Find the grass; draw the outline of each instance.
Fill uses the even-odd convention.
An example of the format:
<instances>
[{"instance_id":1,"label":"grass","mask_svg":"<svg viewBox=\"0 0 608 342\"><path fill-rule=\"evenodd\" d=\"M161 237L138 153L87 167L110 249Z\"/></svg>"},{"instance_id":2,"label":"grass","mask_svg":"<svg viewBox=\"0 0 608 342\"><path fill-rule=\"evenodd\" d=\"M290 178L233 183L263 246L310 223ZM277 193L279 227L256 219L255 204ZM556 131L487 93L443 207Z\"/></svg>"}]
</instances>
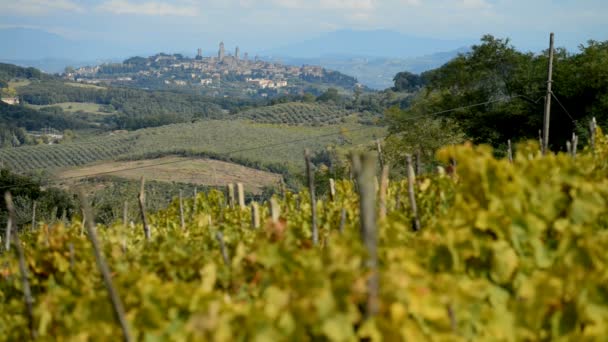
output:
<instances>
[{"instance_id":1,"label":"grass","mask_svg":"<svg viewBox=\"0 0 608 342\"><path fill-rule=\"evenodd\" d=\"M30 84L31 83L29 80L25 79L18 79L16 80L12 80L8 82L10 87L13 88L17 88L26 86Z\"/></svg>"},{"instance_id":2,"label":"grass","mask_svg":"<svg viewBox=\"0 0 608 342\"><path fill-rule=\"evenodd\" d=\"M248 192L259 194L264 186L275 186L280 180L280 175L250 168L236 164L222 161L207 159L191 159L174 156L161 157L163 158L131 161L104 162L77 168L68 169L60 172L56 175L61 178L69 178L68 185L81 179L101 173L140 167L142 168L111 173L115 176L128 179L139 179L143 176L147 179L172 183L172 182L193 184L207 186L224 186L229 183L243 183Z\"/></svg>"},{"instance_id":3,"label":"grass","mask_svg":"<svg viewBox=\"0 0 608 342\"><path fill-rule=\"evenodd\" d=\"M100 89L107 89L106 87L83 83L69 82L65 82L65 84L70 86L77 87L85 88Z\"/></svg>"},{"instance_id":4,"label":"grass","mask_svg":"<svg viewBox=\"0 0 608 342\"><path fill-rule=\"evenodd\" d=\"M58 106L62 108L64 112L73 113L80 111L100 115L110 115L114 113L101 112L100 104L84 102L86 103L74 102L63 102L65 103L60 103L49 105L27 105L33 108L39 109L54 106Z\"/></svg>"},{"instance_id":5,"label":"grass","mask_svg":"<svg viewBox=\"0 0 608 342\"><path fill-rule=\"evenodd\" d=\"M241 164L259 168L271 165L278 165L290 171L300 172L303 168L303 149L319 150L331 145L346 147L361 144L368 144L376 138L386 135L386 129L382 127L366 126L355 123L314 127L253 123L239 120L226 121L217 120L206 120L193 123L177 124L145 129L111 136L107 135L65 144L29 146L7 149L0 149L0 160L15 172L35 172L43 170L53 172L58 169L83 165L94 162L124 159L145 159L173 154L192 155L211 155L223 159L231 159Z\"/></svg>"}]
</instances>

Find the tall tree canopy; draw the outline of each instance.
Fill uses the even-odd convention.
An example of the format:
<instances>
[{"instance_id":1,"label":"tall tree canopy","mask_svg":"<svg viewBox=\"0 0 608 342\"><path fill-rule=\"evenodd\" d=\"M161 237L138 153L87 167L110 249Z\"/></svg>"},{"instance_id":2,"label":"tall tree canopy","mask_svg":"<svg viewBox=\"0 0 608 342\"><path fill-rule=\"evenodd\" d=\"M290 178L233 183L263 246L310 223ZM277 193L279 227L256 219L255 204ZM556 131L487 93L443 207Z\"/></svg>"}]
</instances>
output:
<instances>
[{"instance_id":1,"label":"tall tree canopy","mask_svg":"<svg viewBox=\"0 0 608 342\"><path fill-rule=\"evenodd\" d=\"M470 52L459 56L437 69L425 73L421 76L426 82L424 93L415 99L413 109L391 117L391 131L397 132L408 127L406 123L413 112L430 114L445 111L434 116L455 119L470 139L477 143L487 143L497 146L503 145L507 139L535 138L542 126L548 62L548 51L540 55L518 52L507 39L500 39L487 35L482 38L480 44L473 46ZM555 54L553 91L559 103L555 99L551 117L550 144L553 149L561 149L574 130L584 137L588 120L594 115L602 126L608 124L608 42L589 41L587 45L581 45L579 54L571 54L563 49L558 49ZM460 107L464 108L452 111L447 110Z\"/></svg>"}]
</instances>

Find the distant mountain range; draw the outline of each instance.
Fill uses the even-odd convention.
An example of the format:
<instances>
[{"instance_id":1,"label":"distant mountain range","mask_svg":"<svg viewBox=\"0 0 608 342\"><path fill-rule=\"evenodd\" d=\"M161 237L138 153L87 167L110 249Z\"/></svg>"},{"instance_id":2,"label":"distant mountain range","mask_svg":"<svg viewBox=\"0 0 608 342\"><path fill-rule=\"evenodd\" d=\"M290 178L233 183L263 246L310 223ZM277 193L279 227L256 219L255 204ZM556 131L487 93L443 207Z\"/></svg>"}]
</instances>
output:
<instances>
[{"instance_id":1,"label":"distant mountain range","mask_svg":"<svg viewBox=\"0 0 608 342\"><path fill-rule=\"evenodd\" d=\"M418 37L387 30L372 30L368 31L348 30L340 30L321 35L312 39L265 51L264 55L283 57L315 58L324 57L342 58L363 57L408 58L429 55L440 52L456 50L465 46L470 46L474 41L460 40L462 41L436 39L432 38Z\"/></svg>"},{"instance_id":2,"label":"distant mountain range","mask_svg":"<svg viewBox=\"0 0 608 342\"><path fill-rule=\"evenodd\" d=\"M473 41L457 41L418 37L385 30L362 31L352 30L342 30L324 34L312 39L272 49L268 49L259 54L266 59L293 65L317 65L355 77L362 83L372 88L381 89L392 86L392 79L396 73L405 70L417 73L440 66L461 52L466 51L465 46L470 46ZM50 73L61 73L67 65L77 67L88 65L96 65L106 62L117 62L136 55L145 55L149 47L127 46L101 41L73 40L40 29L20 28L0 29L0 39L4 48L0 50L0 61L25 66L32 66ZM190 47L193 55L196 47Z\"/></svg>"},{"instance_id":3,"label":"distant mountain range","mask_svg":"<svg viewBox=\"0 0 608 342\"><path fill-rule=\"evenodd\" d=\"M421 73L425 71L439 67L455 57L460 53L468 52L470 48L462 48L453 51L437 53L419 57L401 58L371 57L334 57L312 58L277 58L273 60L292 65L318 65L328 69L338 71L344 74L355 77L361 83L373 89L384 89L393 86L393 78L398 72L405 71L409 71L415 73Z\"/></svg>"}]
</instances>

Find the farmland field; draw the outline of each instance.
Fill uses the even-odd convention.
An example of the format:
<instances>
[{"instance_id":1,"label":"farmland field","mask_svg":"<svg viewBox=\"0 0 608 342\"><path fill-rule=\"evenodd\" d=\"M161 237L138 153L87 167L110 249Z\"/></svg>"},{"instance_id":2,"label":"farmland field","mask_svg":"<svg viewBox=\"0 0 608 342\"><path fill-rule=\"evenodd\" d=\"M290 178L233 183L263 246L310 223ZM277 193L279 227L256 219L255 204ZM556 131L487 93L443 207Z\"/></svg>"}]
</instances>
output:
<instances>
[{"instance_id":1,"label":"farmland field","mask_svg":"<svg viewBox=\"0 0 608 342\"><path fill-rule=\"evenodd\" d=\"M65 84L70 86L77 87L85 88L98 89L107 89L107 87L95 85L93 84L80 83L74 82L65 82Z\"/></svg>"},{"instance_id":2,"label":"farmland field","mask_svg":"<svg viewBox=\"0 0 608 342\"><path fill-rule=\"evenodd\" d=\"M33 108L38 109L55 106L61 107L64 112L72 113L76 112L81 111L94 114L103 115L109 115L113 113L102 112L100 109L101 105L95 103L67 102L59 103L49 105L27 105Z\"/></svg>"},{"instance_id":3,"label":"farmland field","mask_svg":"<svg viewBox=\"0 0 608 342\"><path fill-rule=\"evenodd\" d=\"M251 109L238 114L238 117L251 120L257 122L296 125L313 125L338 124L353 112L334 106L312 103L304 103L294 102L290 103L279 104L267 107L257 108Z\"/></svg>"},{"instance_id":4,"label":"farmland field","mask_svg":"<svg viewBox=\"0 0 608 342\"><path fill-rule=\"evenodd\" d=\"M231 159L250 166L259 167L270 165L281 165L286 168L301 170L303 148L315 150L321 149L329 145L351 146L369 143L374 139L385 135L386 129L382 127L360 125L353 123L318 127L286 126L254 123L235 120L229 121L210 120L184 124L177 124L140 130L118 135L97 137L93 139L56 145L27 146L0 150L0 160L14 172L32 172L38 170L51 171L55 169L84 165L89 163L122 159L143 159L173 154L190 155L211 155L224 159Z\"/></svg>"},{"instance_id":5,"label":"farmland field","mask_svg":"<svg viewBox=\"0 0 608 342\"><path fill-rule=\"evenodd\" d=\"M263 186L275 186L279 183L281 176L273 173L258 170L232 163L208 159L189 159L181 157L169 156L156 159L152 159L129 161L105 162L58 172L57 177L62 178L69 178L68 184L93 175L97 175L111 172L115 176L130 179L138 179L143 176L147 179L151 179L159 181L185 183L208 186L224 186L229 183L243 183L248 192L259 193ZM126 169L125 171L117 171Z\"/></svg>"},{"instance_id":6,"label":"farmland field","mask_svg":"<svg viewBox=\"0 0 608 342\"><path fill-rule=\"evenodd\" d=\"M367 172L357 172L357 186L350 180L338 180L334 199L322 196L312 203L308 191L277 196L271 201L245 207L228 206L225 194L214 189L180 202L176 200L166 209L149 213L146 226L139 220L125 224L120 220L94 228L92 222L77 215L67 222L39 222L35 231L26 228L16 234L23 258L11 250L0 255L0 299L0 328L6 340L23 341L36 334L42 340L121 340L126 334L136 340L231 341L603 341L608 333L608 304L606 300L608 231L607 138L599 135L594 150L586 148L575 157L565 153L541 155L537 142L518 144L514 161L494 158L492 148L468 144L443 148L436 154L442 164L459 161L452 175L432 174L418 176L412 195L419 202L415 216L409 195L408 179L383 180L377 201L374 189L374 155L367 154ZM31 284L31 314L24 303L24 278ZM100 276L101 254L112 275ZM419 216L421 230L412 232L412 223ZM363 220L362 203L370 204L365 211L371 220ZM312 224L312 207L316 208L316 231ZM112 302L106 288L111 288L117 293ZM121 213L122 202L112 209Z\"/></svg>"}]
</instances>

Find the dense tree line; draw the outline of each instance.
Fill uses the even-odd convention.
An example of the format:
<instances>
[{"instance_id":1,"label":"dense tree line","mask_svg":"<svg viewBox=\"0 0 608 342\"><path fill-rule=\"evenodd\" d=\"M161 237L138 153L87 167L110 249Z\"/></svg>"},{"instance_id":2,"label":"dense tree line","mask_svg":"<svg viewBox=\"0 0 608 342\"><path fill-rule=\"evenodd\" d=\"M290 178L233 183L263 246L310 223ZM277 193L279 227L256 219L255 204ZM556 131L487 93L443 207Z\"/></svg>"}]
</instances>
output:
<instances>
[{"instance_id":1,"label":"dense tree line","mask_svg":"<svg viewBox=\"0 0 608 342\"><path fill-rule=\"evenodd\" d=\"M33 203L36 200L36 216L39 220L52 221L62 217L64 213L68 219L73 215L78 213L75 196L57 188L47 187L43 189L41 181L28 176L24 176L15 174L6 169L0 170L0 188L10 191L12 194L17 216L17 227L27 224L31 224ZM6 206L4 200L4 196L0 196L0 222L6 222L7 217ZM6 225L2 224L0 229L4 231Z\"/></svg>"},{"instance_id":2,"label":"dense tree line","mask_svg":"<svg viewBox=\"0 0 608 342\"><path fill-rule=\"evenodd\" d=\"M460 55L441 67L416 77L409 74L398 75L395 79L395 88L409 90L424 86L407 110L390 112L391 133L396 134L410 129L413 118L445 111L433 116L451 119L460 126L468 138L477 143L487 143L502 147L508 139L518 140L537 137L543 122L544 96L546 87L548 60L548 53L536 54L517 51L507 39L498 39L490 35L482 37L480 44L473 46L470 52ZM581 47L579 53L570 53L563 49L557 49L555 58L553 91L559 102L555 98L551 117L550 142L553 149L561 149L574 130L584 138L587 134L587 122L593 115L598 119L600 126L608 124L608 42L591 41ZM446 112L450 109L489 101L493 103Z\"/></svg>"},{"instance_id":3,"label":"dense tree line","mask_svg":"<svg viewBox=\"0 0 608 342\"><path fill-rule=\"evenodd\" d=\"M106 108L115 110L120 114L113 118L117 127L128 129L135 129L188 121L203 118L219 118L223 113L221 106L204 97L191 94L177 93L162 91L148 91L136 89L111 87L105 88L98 88L78 87L67 85L61 82L38 82L21 88L19 92L22 99L28 103L40 105L45 105L66 102L90 102L108 106Z\"/></svg>"},{"instance_id":4,"label":"dense tree line","mask_svg":"<svg viewBox=\"0 0 608 342\"><path fill-rule=\"evenodd\" d=\"M342 87L348 89L353 89L358 82L356 78L341 73L336 71L324 70L323 75L319 76L304 74L300 76L301 79L308 82L315 83L331 84L334 86Z\"/></svg>"},{"instance_id":5,"label":"dense tree line","mask_svg":"<svg viewBox=\"0 0 608 342\"><path fill-rule=\"evenodd\" d=\"M26 68L11 64L4 63L0 63L0 85L1 85L3 81L6 85L6 81L16 78L30 79L45 80L54 78L54 76L46 74L35 68L31 67ZM6 87L4 86L0 86L0 88Z\"/></svg>"},{"instance_id":6,"label":"dense tree line","mask_svg":"<svg viewBox=\"0 0 608 342\"><path fill-rule=\"evenodd\" d=\"M0 102L0 148L7 147L13 147L25 144L32 144L36 142L26 135L26 131L34 131L41 130L46 127L50 127L59 130L87 128L90 124L82 120L77 119L70 115L64 113L60 107L49 107L38 110L19 105L10 105Z\"/></svg>"}]
</instances>

